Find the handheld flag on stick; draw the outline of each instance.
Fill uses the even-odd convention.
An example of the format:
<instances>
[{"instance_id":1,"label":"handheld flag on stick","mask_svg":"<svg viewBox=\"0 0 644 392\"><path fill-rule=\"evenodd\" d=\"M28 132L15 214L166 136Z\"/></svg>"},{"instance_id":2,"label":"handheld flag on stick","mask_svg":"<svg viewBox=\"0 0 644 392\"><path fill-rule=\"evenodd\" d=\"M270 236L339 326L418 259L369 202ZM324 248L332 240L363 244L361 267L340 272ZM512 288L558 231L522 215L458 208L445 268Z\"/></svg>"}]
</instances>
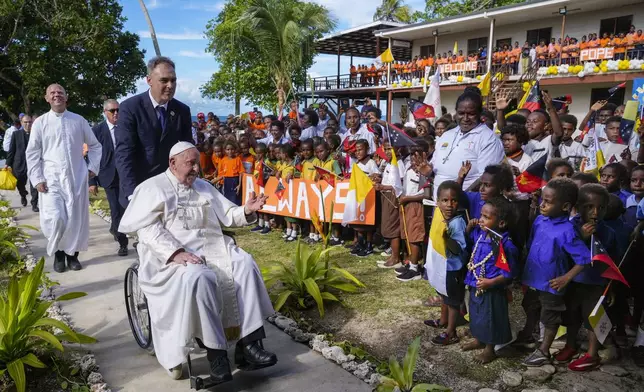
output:
<instances>
[{"instance_id":1,"label":"handheld flag on stick","mask_svg":"<svg viewBox=\"0 0 644 392\"><path fill-rule=\"evenodd\" d=\"M430 84L423 102L436 110L441 110L440 84L440 74L441 70L440 65L438 65L435 73L430 80Z\"/></svg>"},{"instance_id":2,"label":"handheld flag on stick","mask_svg":"<svg viewBox=\"0 0 644 392\"><path fill-rule=\"evenodd\" d=\"M256 184L260 187L265 187L264 168L264 164L260 164L258 170L256 180Z\"/></svg>"},{"instance_id":3,"label":"handheld flag on stick","mask_svg":"<svg viewBox=\"0 0 644 392\"><path fill-rule=\"evenodd\" d=\"M602 304L606 296L601 296L598 302L589 317L589 322L598 340L602 345L612 328L612 324Z\"/></svg>"},{"instance_id":4,"label":"handheld flag on stick","mask_svg":"<svg viewBox=\"0 0 644 392\"><path fill-rule=\"evenodd\" d=\"M371 180L358 165L354 163L352 167L348 192L345 201L345 206L342 221L342 225L345 226L351 222L355 221L357 218L357 210L360 204L365 200L367 195L373 189L373 184Z\"/></svg>"},{"instance_id":5,"label":"handheld flag on stick","mask_svg":"<svg viewBox=\"0 0 644 392\"><path fill-rule=\"evenodd\" d=\"M458 41L455 41L452 53L453 55L457 55L458 53Z\"/></svg>"},{"instance_id":6,"label":"handheld flag on stick","mask_svg":"<svg viewBox=\"0 0 644 392\"><path fill-rule=\"evenodd\" d=\"M321 167L315 166L314 167L318 175L320 180L323 180L333 187L335 187L335 183L337 176L336 174L332 172Z\"/></svg>"},{"instance_id":7,"label":"handheld flag on stick","mask_svg":"<svg viewBox=\"0 0 644 392\"><path fill-rule=\"evenodd\" d=\"M392 180L393 184L392 186L394 189L394 193L397 199L401 195L403 191L402 186L402 180L400 174L400 170L397 158L393 147L391 151L392 158L390 163L392 167Z\"/></svg>"},{"instance_id":8,"label":"handheld flag on stick","mask_svg":"<svg viewBox=\"0 0 644 392\"><path fill-rule=\"evenodd\" d=\"M502 239L499 239L499 247L497 261L496 259L495 266L498 268L503 270L507 272L510 272L510 267L507 260L503 246L502 241Z\"/></svg>"},{"instance_id":9,"label":"handheld flag on stick","mask_svg":"<svg viewBox=\"0 0 644 392\"><path fill-rule=\"evenodd\" d=\"M570 95L566 95L562 96L556 97L552 99L553 105L556 110L559 111L567 107L571 104L572 104L572 96Z\"/></svg>"},{"instance_id":10,"label":"handheld flag on stick","mask_svg":"<svg viewBox=\"0 0 644 392\"><path fill-rule=\"evenodd\" d=\"M281 200L285 191L286 188L285 187L283 184L282 179L279 179L278 184L275 191L275 194L279 200Z\"/></svg>"},{"instance_id":11,"label":"handheld flag on stick","mask_svg":"<svg viewBox=\"0 0 644 392\"><path fill-rule=\"evenodd\" d=\"M542 106L541 102L542 102L540 86L538 80L524 95L518 106L519 109L527 109L533 111L541 108Z\"/></svg>"},{"instance_id":12,"label":"handheld flag on stick","mask_svg":"<svg viewBox=\"0 0 644 392\"><path fill-rule=\"evenodd\" d=\"M519 191L525 193L531 193L539 189L547 183L544 177L546 170L547 153L533 163L522 173L515 180Z\"/></svg>"},{"instance_id":13,"label":"handheld flag on stick","mask_svg":"<svg viewBox=\"0 0 644 392\"><path fill-rule=\"evenodd\" d=\"M411 112L414 119L421 119L432 118L436 117L434 108L431 106L417 100L413 99L407 99L407 103L408 107Z\"/></svg>"},{"instance_id":14,"label":"handheld flag on stick","mask_svg":"<svg viewBox=\"0 0 644 392\"><path fill-rule=\"evenodd\" d=\"M411 146L415 146L416 144L411 137L407 135L404 131L388 123L387 128L390 142L391 146L400 147Z\"/></svg>"},{"instance_id":15,"label":"handheld flag on stick","mask_svg":"<svg viewBox=\"0 0 644 392\"><path fill-rule=\"evenodd\" d=\"M489 96L491 89L491 81L492 77L490 72L487 72L481 82L477 86L481 92L481 97L485 97Z\"/></svg>"},{"instance_id":16,"label":"handheld flag on stick","mask_svg":"<svg viewBox=\"0 0 644 392\"><path fill-rule=\"evenodd\" d=\"M624 144L628 144L633 134L635 126L635 121L622 118L620 125L620 133L618 139L618 143Z\"/></svg>"},{"instance_id":17,"label":"handheld flag on stick","mask_svg":"<svg viewBox=\"0 0 644 392\"><path fill-rule=\"evenodd\" d=\"M598 267L603 269L601 276L608 279L620 281L628 287L630 286L618 267L615 264L601 243L593 235L592 240L592 262L599 262Z\"/></svg>"},{"instance_id":18,"label":"handheld flag on stick","mask_svg":"<svg viewBox=\"0 0 644 392\"><path fill-rule=\"evenodd\" d=\"M590 172L596 175L599 180L599 171L606 163L595 129L592 129L590 132L592 133L590 143L586 150L586 155L583 160L580 167L580 172Z\"/></svg>"},{"instance_id":19,"label":"handheld flag on stick","mask_svg":"<svg viewBox=\"0 0 644 392\"><path fill-rule=\"evenodd\" d=\"M609 96L609 100L618 90L626 87L626 82L623 82L613 87L608 90Z\"/></svg>"},{"instance_id":20,"label":"handheld flag on stick","mask_svg":"<svg viewBox=\"0 0 644 392\"><path fill-rule=\"evenodd\" d=\"M444 234L447 230L447 226L444 218L439 208L435 208L429 234L428 247L425 266L427 279L433 288L440 294L447 295L446 285L447 263L446 242L445 244Z\"/></svg>"}]
</instances>

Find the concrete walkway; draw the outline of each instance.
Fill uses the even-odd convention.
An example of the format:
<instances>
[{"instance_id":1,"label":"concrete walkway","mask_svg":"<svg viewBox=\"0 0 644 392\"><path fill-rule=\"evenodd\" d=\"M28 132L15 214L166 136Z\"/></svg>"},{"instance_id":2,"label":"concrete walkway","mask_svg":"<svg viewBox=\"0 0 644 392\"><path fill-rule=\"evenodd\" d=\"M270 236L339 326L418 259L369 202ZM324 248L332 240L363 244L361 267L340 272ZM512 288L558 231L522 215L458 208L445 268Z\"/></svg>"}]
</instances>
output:
<instances>
[{"instance_id":1,"label":"concrete walkway","mask_svg":"<svg viewBox=\"0 0 644 392\"><path fill-rule=\"evenodd\" d=\"M47 257L46 267L51 279L60 283L57 294L73 291L87 292L88 296L61 304L64 310L69 313L77 329L98 339L98 344L88 346L94 353L102 374L113 391L187 391L191 389L187 379L176 381L170 379L154 357L148 355L138 347L132 336L126 313L123 288L125 270L135 262L135 253L132 249L128 257L116 257L117 244L109 233L109 225L96 215L90 214L90 236L89 251L81 253L79 257L84 269L78 272L70 271L60 274L52 272L53 260ZM277 366L253 372L241 372L233 369L234 381L215 387L211 391L255 391L270 392L285 391L351 392L372 391L366 384L303 345L295 342L288 336L267 322L266 328L268 336L265 342L266 349L276 352L279 360ZM46 256L46 238L39 232L32 234L30 244L35 257ZM39 227L39 216L28 207L22 209L17 217L18 223ZM206 359L199 356L193 362L193 366L199 374L206 375L208 366ZM17 192L1 191L14 207L20 206ZM187 377L187 370L184 364L184 377ZM231 349L229 359L233 358Z\"/></svg>"}]
</instances>

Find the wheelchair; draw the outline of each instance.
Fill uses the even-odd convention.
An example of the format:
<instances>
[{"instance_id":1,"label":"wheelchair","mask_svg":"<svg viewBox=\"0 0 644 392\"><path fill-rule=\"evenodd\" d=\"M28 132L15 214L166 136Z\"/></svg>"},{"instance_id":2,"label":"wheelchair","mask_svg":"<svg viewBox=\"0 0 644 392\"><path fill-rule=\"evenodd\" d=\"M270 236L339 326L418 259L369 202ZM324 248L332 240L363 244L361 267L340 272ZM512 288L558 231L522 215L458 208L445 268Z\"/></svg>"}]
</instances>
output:
<instances>
[{"instance_id":1,"label":"wheelchair","mask_svg":"<svg viewBox=\"0 0 644 392\"><path fill-rule=\"evenodd\" d=\"M151 326L151 322L147 300L139 285L138 276L139 261L138 260L126 270L124 281L124 294L127 314L132 333L137 344L150 355L155 355L154 347L152 339ZM214 382L208 377L202 377L193 375L192 365L189 353L186 358L191 389L197 390L208 389L219 384ZM232 237L234 242L233 232L223 231L223 234ZM138 241L133 244L136 252Z\"/></svg>"}]
</instances>

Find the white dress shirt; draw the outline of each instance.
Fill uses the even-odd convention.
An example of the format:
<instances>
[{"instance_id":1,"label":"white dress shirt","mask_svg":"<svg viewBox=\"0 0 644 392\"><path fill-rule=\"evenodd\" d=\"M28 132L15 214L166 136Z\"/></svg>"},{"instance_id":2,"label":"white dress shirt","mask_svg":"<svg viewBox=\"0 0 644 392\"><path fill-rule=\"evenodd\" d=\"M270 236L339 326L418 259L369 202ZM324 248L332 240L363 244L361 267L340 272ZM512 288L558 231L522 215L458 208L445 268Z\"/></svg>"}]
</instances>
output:
<instances>
[{"instance_id":1,"label":"white dress shirt","mask_svg":"<svg viewBox=\"0 0 644 392\"><path fill-rule=\"evenodd\" d=\"M11 142L12 134L19 129L16 128L16 127L12 125L12 126L8 128L5 132L3 143L3 149L5 152L9 152Z\"/></svg>"},{"instance_id":2,"label":"white dress shirt","mask_svg":"<svg viewBox=\"0 0 644 392\"><path fill-rule=\"evenodd\" d=\"M106 121L107 123L111 138L114 148L116 145L115 134L114 130L115 128L115 124L113 124L108 121Z\"/></svg>"},{"instance_id":3,"label":"white dress shirt","mask_svg":"<svg viewBox=\"0 0 644 392\"><path fill-rule=\"evenodd\" d=\"M155 111L158 106L162 106L163 108L167 110L168 106L168 102L164 103L165 104L160 104L155 100L151 94L151 90L148 90L150 99L151 99L152 104Z\"/></svg>"},{"instance_id":4,"label":"white dress shirt","mask_svg":"<svg viewBox=\"0 0 644 392\"><path fill-rule=\"evenodd\" d=\"M466 133L462 133L459 126L446 132L436 140L436 148L431 161L435 175L434 186L434 196L436 200L436 193L441 183L447 180L456 180L463 162L470 161L473 166L463 182L463 189L470 187L483 173L486 166L501 163L505 156L502 143L498 136L483 123Z\"/></svg>"}]
</instances>

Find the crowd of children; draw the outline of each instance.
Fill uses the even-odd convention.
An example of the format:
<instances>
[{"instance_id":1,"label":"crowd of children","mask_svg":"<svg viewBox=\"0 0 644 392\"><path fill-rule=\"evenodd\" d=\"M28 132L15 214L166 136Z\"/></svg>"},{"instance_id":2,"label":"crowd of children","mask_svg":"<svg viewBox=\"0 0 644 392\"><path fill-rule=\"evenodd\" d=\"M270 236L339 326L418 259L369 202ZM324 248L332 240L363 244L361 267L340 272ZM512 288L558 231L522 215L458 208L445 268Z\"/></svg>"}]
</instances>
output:
<instances>
[{"instance_id":1,"label":"crowd of children","mask_svg":"<svg viewBox=\"0 0 644 392\"><path fill-rule=\"evenodd\" d=\"M454 118L448 114L433 123L420 119L416 128L403 128L416 145L407 148L391 145L377 109L370 107L366 123L361 125L359 111L352 107L338 114L346 117L342 128L335 117L320 128L314 111L299 113L294 105L295 116L269 122L270 138L257 139L251 131L237 137L233 132L199 139L203 174L233 202L240 203L240 175L250 173L265 182L271 175L286 183L293 178L318 180L321 167L340 179L349 178L353 162L372 179L378 199L375 226L351 225L348 229L334 224L329 245L338 246L351 237L350 253L362 258L373 254L377 243L384 258L376 266L396 271L394 277L403 282L423 279L428 234L438 218L445 225L446 285L441 297L441 318L424 322L431 327L445 329L431 340L435 345L448 345L460 342L456 327L465 323L463 314L467 312L473 339L462 345L463 351L482 349L476 360L484 364L496 358L496 350L514 340L515 345L537 347L523 362L526 366L540 366L548 362L567 363L574 372L596 369L600 363L598 352L601 345L587 319L609 283L602 275L602 264L591 261L599 246L620 267L630 286L614 281L606 305L614 328L603 345L624 347L638 330L631 352L637 365L644 366L644 331L639 327L644 303L644 286L639 280L644 267L638 258L644 251L644 168L639 146L644 139L644 126L633 134L629 143L624 143L618 129L623 109L604 101L594 104L581 122L566 112L565 106L555 110L552 98L544 91L545 110L521 110L506 118L503 112L507 103L503 97L497 97L497 114L475 107L479 122L498 129L506 158L497 164L486 166L476 183L465 190L462 185L473 165L465 160L456 178L441 183L433 197L431 160L436 143L445 144L442 135L459 124L462 109L458 107ZM285 242L301 238L313 245L322 239L310 221L261 213L254 231L263 234L280 229ZM584 129L591 119L608 163L595 174L580 171L591 133ZM513 339L508 312L508 291L513 282L524 286L522 304L526 317L524 328ZM547 162L543 185L533 192L520 191L516 179L543 156ZM550 349L560 326L567 326L566 347L551 355ZM585 353L581 353L577 333L584 326L589 344ZM302 121L311 137L300 139ZM468 88L469 98L475 88Z\"/></svg>"}]
</instances>

